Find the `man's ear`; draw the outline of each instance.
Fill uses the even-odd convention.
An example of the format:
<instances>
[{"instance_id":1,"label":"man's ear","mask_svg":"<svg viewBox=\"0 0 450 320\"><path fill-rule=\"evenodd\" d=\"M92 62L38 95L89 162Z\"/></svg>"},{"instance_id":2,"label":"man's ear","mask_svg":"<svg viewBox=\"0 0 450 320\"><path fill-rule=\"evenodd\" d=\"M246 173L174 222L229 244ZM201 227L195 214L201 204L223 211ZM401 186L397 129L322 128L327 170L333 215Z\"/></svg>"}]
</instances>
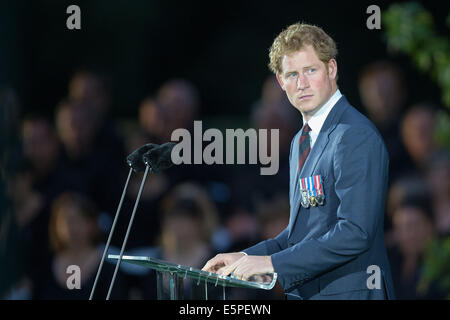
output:
<instances>
[{"instance_id":1,"label":"man's ear","mask_svg":"<svg viewBox=\"0 0 450 320\"><path fill-rule=\"evenodd\" d=\"M335 59L330 59L330 60L327 65L328 69L328 72L329 78L333 80L336 79L337 75L337 63Z\"/></svg>"},{"instance_id":2,"label":"man's ear","mask_svg":"<svg viewBox=\"0 0 450 320\"><path fill-rule=\"evenodd\" d=\"M282 78L280 74L278 72L276 75L277 80L283 91L285 91L284 83Z\"/></svg>"}]
</instances>

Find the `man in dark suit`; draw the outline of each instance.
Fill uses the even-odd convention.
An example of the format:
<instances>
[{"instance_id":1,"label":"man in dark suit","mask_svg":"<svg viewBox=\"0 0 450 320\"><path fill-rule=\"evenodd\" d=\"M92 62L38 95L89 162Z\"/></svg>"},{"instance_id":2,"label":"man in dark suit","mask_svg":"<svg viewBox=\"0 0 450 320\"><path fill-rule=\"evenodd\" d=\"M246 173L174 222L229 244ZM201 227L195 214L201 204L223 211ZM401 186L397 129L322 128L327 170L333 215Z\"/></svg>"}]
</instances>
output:
<instances>
[{"instance_id":1,"label":"man in dark suit","mask_svg":"<svg viewBox=\"0 0 450 320\"><path fill-rule=\"evenodd\" d=\"M304 24L295 24L290 26L275 39L270 51L270 67L293 106L301 112L304 126L292 140L290 154L290 224L277 237L263 241L241 252L220 254L207 262L203 269L225 275L232 273L235 277L247 280L252 275L275 272L289 299L393 299L394 295L391 274L384 241L383 227L385 199L387 190L389 159L383 140L374 125L354 108L340 92L337 86L336 44L320 27Z\"/></svg>"}]
</instances>

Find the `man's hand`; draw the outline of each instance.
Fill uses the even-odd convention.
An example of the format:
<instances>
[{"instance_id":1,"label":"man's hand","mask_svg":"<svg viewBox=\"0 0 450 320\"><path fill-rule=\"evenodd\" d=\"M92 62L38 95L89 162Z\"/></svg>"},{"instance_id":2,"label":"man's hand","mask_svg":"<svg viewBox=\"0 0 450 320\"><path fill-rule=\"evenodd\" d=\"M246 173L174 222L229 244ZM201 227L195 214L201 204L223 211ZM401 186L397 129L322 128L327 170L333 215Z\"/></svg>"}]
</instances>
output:
<instances>
[{"instance_id":1,"label":"man's hand","mask_svg":"<svg viewBox=\"0 0 450 320\"><path fill-rule=\"evenodd\" d=\"M274 270L270 256L246 256L241 257L241 258L230 265L225 266L218 270L219 274L226 276L233 273L235 278L243 280L247 280L251 277L255 275L265 274L274 272Z\"/></svg>"},{"instance_id":2,"label":"man's hand","mask_svg":"<svg viewBox=\"0 0 450 320\"><path fill-rule=\"evenodd\" d=\"M238 260L244 256L245 256L245 254L241 252L235 252L233 253L228 253L218 254L213 258L208 261L202 269L203 271L214 272L212 273L217 273L219 269L223 268L223 267L231 265Z\"/></svg>"}]
</instances>

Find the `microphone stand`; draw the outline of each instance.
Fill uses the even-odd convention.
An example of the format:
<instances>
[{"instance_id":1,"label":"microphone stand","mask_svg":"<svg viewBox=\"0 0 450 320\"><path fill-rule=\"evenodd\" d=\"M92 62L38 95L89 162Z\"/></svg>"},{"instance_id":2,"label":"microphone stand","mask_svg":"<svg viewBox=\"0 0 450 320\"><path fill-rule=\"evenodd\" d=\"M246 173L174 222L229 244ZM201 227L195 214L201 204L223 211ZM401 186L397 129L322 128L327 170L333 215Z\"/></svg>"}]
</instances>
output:
<instances>
[{"instance_id":1,"label":"microphone stand","mask_svg":"<svg viewBox=\"0 0 450 320\"><path fill-rule=\"evenodd\" d=\"M108 292L106 299L107 300L109 300L111 293L115 280L123 255L123 254L128 238L134 219L137 207L142 193L143 189L148 173L150 166L146 163L146 168L144 174L140 187L135 204L130 220L128 226L127 230L122 246L120 253L119 258L117 261L115 269ZM131 174L131 170L130 168L130 172Z\"/></svg>"},{"instance_id":2,"label":"microphone stand","mask_svg":"<svg viewBox=\"0 0 450 320\"><path fill-rule=\"evenodd\" d=\"M123 202L129 182L133 170L130 166L130 168L126 182L124 187L118 207L113 222L108 238L103 254L96 276L90 295L89 300L92 300L97 284L101 270L103 266L104 261L106 257L106 254L109 248L112 237L118 218Z\"/></svg>"}]
</instances>

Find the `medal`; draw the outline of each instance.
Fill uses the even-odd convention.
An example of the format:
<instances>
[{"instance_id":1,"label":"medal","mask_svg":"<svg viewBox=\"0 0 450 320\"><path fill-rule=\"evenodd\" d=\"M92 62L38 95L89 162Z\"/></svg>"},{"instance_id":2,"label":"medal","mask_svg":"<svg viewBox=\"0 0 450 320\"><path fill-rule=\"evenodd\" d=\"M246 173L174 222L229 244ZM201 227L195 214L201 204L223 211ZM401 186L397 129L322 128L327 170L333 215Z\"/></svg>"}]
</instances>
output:
<instances>
[{"instance_id":1,"label":"medal","mask_svg":"<svg viewBox=\"0 0 450 320\"><path fill-rule=\"evenodd\" d=\"M308 195L306 187L305 179L301 179L300 181L301 189L300 187L301 197L301 204L304 208L308 208L310 204Z\"/></svg>"},{"instance_id":2,"label":"medal","mask_svg":"<svg viewBox=\"0 0 450 320\"><path fill-rule=\"evenodd\" d=\"M317 175L313 177L313 178L315 189L317 192L316 199L317 205L323 206L322 205L324 204L325 196L323 190L323 186L322 179L321 175Z\"/></svg>"},{"instance_id":3,"label":"medal","mask_svg":"<svg viewBox=\"0 0 450 320\"><path fill-rule=\"evenodd\" d=\"M311 196L310 198L310 202L312 206L317 206L316 196L315 198L315 196Z\"/></svg>"},{"instance_id":4,"label":"medal","mask_svg":"<svg viewBox=\"0 0 450 320\"><path fill-rule=\"evenodd\" d=\"M310 202L308 197L307 192L306 190L301 190L302 194L301 200L301 204L304 208L308 208L310 206Z\"/></svg>"},{"instance_id":5,"label":"medal","mask_svg":"<svg viewBox=\"0 0 450 320\"><path fill-rule=\"evenodd\" d=\"M324 201L324 197L322 195L318 195L316 198L317 204L321 206L322 204L323 206Z\"/></svg>"},{"instance_id":6,"label":"medal","mask_svg":"<svg viewBox=\"0 0 450 320\"><path fill-rule=\"evenodd\" d=\"M316 197L316 191L315 186L313 182L313 177L309 177L305 179L306 181L308 193L309 199L311 206L317 206Z\"/></svg>"},{"instance_id":7,"label":"medal","mask_svg":"<svg viewBox=\"0 0 450 320\"><path fill-rule=\"evenodd\" d=\"M323 187L322 178L319 174L314 176L300 179L301 204L304 208L308 208L311 206L321 206L324 204L325 196L323 191Z\"/></svg>"},{"instance_id":8,"label":"medal","mask_svg":"<svg viewBox=\"0 0 450 320\"><path fill-rule=\"evenodd\" d=\"M308 208L310 204L309 201L309 199L306 187L305 179L301 179L300 183L301 185L301 191L300 189L301 195L301 204L304 208Z\"/></svg>"}]
</instances>

